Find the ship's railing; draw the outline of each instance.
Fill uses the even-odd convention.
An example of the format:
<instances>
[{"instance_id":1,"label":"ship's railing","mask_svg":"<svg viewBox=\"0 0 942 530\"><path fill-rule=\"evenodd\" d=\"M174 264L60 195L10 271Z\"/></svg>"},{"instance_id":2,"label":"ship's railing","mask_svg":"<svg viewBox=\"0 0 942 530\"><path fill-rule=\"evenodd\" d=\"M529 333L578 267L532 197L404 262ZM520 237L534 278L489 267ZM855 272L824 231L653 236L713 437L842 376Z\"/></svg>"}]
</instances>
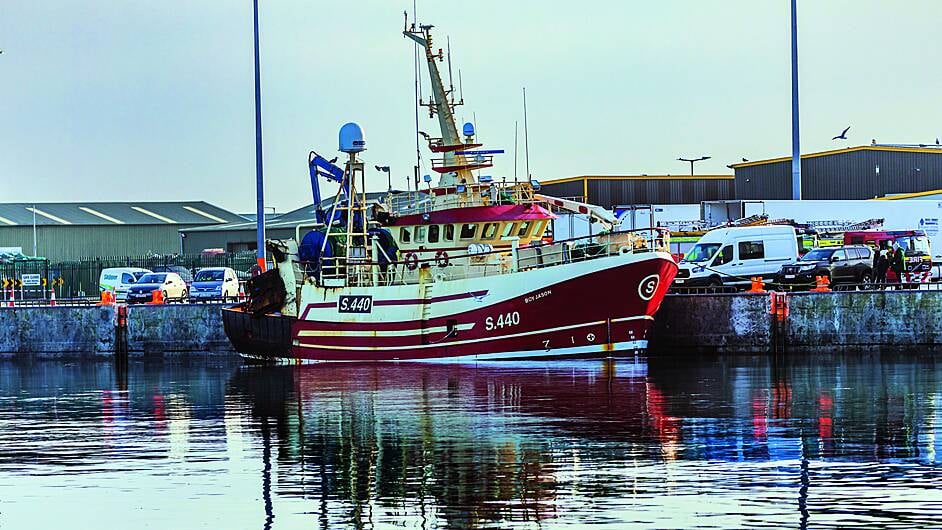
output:
<instances>
[{"instance_id":1,"label":"ship's railing","mask_svg":"<svg viewBox=\"0 0 942 530\"><path fill-rule=\"evenodd\" d=\"M557 266L622 254L634 254L656 252L669 253L669 231L662 228L649 228L582 237L550 243L533 244L517 248L494 250L473 246L467 251L455 253L437 253L424 259L415 253L406 252L389 261L372 261L364 257L338 257L322 258L318 269L311 263L298 263L298 282L316 280L320 285L338 287L347 286L394 285L416 284L422 282L486 277Z\"/></svg>"},{"instance_id":2,"label":"ship's railing","mask_svg":"<svg viewBox=\"0 0 942 530\"><path fill-rule=\"evenodd\" d=\"M389 196L386 203L387 210L397 216L426 213L436 210L474 206L482 206L516 204L529 204L541 202L535 199L532 186L528 183L494 183L490 185L483 183L476 183L467 185L462 184L441 188L435 188L436 196L424 191L404 192Z\"/></svg>"}]
</instances>

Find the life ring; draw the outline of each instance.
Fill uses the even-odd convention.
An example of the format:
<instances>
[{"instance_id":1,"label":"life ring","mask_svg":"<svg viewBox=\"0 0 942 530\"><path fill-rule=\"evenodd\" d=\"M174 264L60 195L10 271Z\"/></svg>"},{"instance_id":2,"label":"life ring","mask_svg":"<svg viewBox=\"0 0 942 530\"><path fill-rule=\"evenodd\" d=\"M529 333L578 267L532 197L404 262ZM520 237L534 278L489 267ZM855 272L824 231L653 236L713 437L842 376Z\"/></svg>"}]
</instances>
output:
<instances>
[{"instance_id":1,"label":"life ring","mask_svg":"<svg viewBox=\"0 0 942 530\"><path fill-rule=\"evenodd\" d=\"M403 261L405 266L408 270L416 270L418 266L418 256L415 252L406 253L403 257Z\"/></svg>"},{"instance_id":2,"label":"life ring","mask_svg":"<svg viewBox=\"0 0 942 530\"><path fill-rule=\"evenodd\" d=\"M436 264L440 267L444 268L444 267L448 266L449 262L449 257L446 251L440 250L436 253L435 258Z\"/></svg>"}]
</instances>

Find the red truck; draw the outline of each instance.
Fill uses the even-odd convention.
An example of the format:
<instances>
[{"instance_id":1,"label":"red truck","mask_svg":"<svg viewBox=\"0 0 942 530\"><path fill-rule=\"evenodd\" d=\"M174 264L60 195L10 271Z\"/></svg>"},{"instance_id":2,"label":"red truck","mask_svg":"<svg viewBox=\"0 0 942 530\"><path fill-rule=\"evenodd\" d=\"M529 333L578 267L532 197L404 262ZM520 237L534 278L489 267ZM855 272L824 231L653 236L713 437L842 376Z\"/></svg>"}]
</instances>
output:
<instances>
[{"instance_id":1,"label":"red truck","mask_svg":"<svg viewBox=\"0 0 942 530\"><path fill-rule=\"evenodd\" d=\"M844 233L844 245L865 244L877 250L884 248L890 248L895 241L903 249L905 258L905 270L903 279L898 278L892 270L887 271L887 282L916 283L928 283L931 279L932 261L929 238L923 230L867 230L865 231L849 231Z\"/></svg>"}]
</instances>

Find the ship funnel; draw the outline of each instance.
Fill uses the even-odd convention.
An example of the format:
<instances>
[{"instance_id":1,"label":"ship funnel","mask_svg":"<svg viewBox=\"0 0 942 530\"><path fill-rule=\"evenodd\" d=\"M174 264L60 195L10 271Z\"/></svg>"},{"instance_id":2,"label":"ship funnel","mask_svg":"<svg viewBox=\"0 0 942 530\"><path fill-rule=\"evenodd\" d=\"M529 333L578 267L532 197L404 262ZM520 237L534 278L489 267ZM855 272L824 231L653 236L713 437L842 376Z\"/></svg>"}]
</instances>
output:
<instances>
[{"instance_id":1,"label":"ship funnel","mask_svg":"<svg viewBox=\"0 0 942 530\"><path fill-rule=\"evenodd\" d=\"M465 122L463 126L463 132L464 136L474 136L475 132L475 129L473 123L469 122Z\"/></svg>"},{"instance_id":2,"label":"ship funnel","mask_svg":"<svg viewBox=\"0 0 942 530\"><path fill-rule=\"evenodd\" d=\"M364 135L361 127L356 123L351 122L343 125L339 132L339 149L341 152L352 153L362 152L366 149Z\"/></svg>"}]
</instances>

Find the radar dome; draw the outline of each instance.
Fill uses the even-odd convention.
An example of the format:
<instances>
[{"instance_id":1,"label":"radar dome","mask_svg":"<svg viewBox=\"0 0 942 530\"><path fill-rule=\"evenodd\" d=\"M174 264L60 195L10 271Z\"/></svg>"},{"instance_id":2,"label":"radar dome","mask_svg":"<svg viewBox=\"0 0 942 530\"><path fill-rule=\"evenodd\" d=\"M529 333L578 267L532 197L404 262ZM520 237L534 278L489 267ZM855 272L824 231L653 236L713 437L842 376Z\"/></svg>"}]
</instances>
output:
<instances>
[{"instance_id":1,"label":"radar dome","mask_svg":"<svg viewBox=\"0 0 942 530\"><path fill-rule=\"evenodd\" d=\"M356 123L351 122L343 125L340 130L339 135L339 150L348 153L356 153L366 150L364 135L360 126Z\"/></svg>"},{"instance_id":2,"label":"radar dome","mask_svg":"<svg viewBox=\"0 0 942 530\"><path fill-rule=\"evenodd\" d=\"M469 122L465 122L463 126L463 134L466 136L474 136L475 132L475 129L473 123Z\"/></svg>"}]
</instances>

